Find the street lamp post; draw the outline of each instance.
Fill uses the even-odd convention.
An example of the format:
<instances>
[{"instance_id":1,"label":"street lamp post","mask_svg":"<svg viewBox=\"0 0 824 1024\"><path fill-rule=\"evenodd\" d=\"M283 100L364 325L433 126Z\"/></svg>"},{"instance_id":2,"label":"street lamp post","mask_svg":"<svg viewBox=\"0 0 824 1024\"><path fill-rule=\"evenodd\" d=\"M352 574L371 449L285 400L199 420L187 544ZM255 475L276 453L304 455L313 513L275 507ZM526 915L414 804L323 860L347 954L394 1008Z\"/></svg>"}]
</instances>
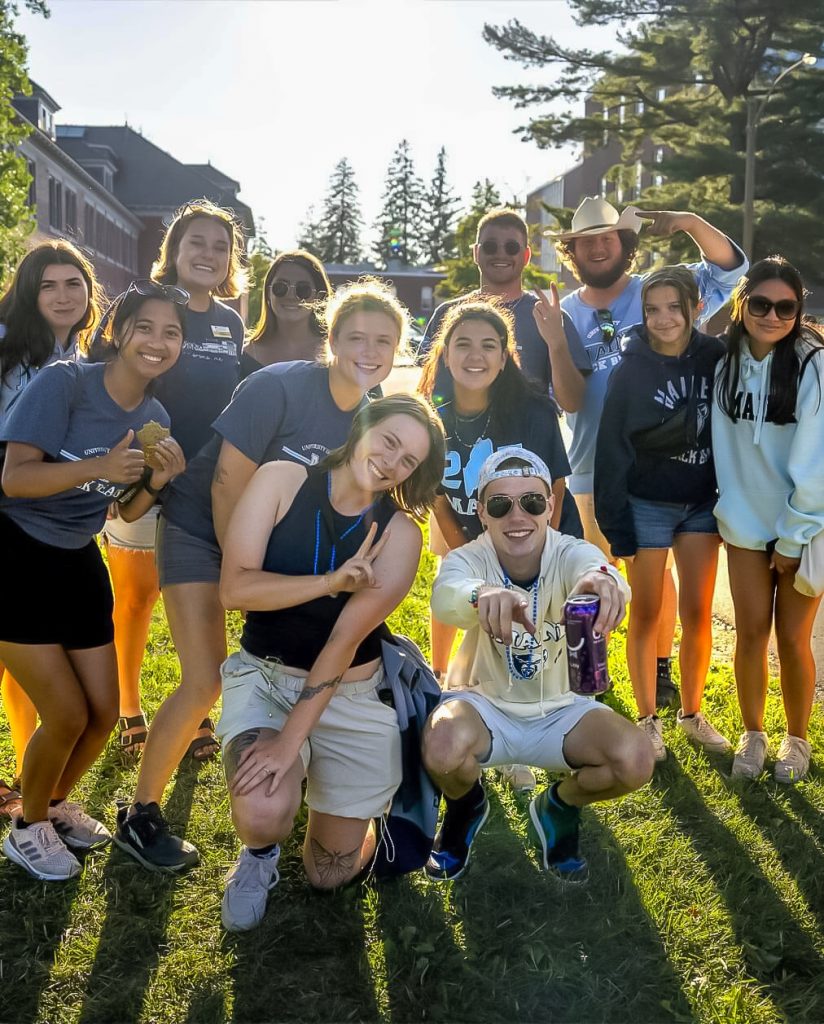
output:
<instances>
[{"instance_id":1,"label":"street lamp post","mask_svg":"<svg viewBox=\"0 0 824 1024\"><path fill-rule=\"evenodd\" d=\"M776 87L785 77L800 66L814 66L818 59L812 54L806 53L786 68L774 79L766 93L759 102L757 96L747 96L746 143L743 218L743 248L747 257L751 259L754 233L754 207L757 128L766 106Z\"/></svg>"}]
</instances>

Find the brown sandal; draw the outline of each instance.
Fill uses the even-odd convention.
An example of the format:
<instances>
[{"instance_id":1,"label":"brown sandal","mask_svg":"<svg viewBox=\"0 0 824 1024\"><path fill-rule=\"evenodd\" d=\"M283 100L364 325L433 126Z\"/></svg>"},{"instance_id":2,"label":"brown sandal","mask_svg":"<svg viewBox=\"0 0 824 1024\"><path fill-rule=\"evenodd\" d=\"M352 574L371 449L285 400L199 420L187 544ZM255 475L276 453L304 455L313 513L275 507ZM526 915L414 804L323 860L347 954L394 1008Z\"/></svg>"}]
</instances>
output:
<instances>
[{"instance_id":1,"label":"brown sandal","mask_svg":"<svg viewBox=\"0 0 824 1024\"><path fill-rule=\"evenodd\" d=\"M13 819L22 814L22 798L20 792L0 779L0 816L6 816Z\"/></svg>"},{"instance_id":2,"label":"brown sandal","mask_svg":"<svg viewBox=\"0 0 824 1024\"><path fill-rule=\"evenodd\" d=\"M190 757L196 764L202 764L211 760L220 753L220 744L214 733L214 722L208 717L203 720L198 728L201 730L208 729L211 735L197 737L191 741L183 758Z\"/></svg>"},{"instance_id":3,"label":"brown sandal","mask_svg":"<svg viewBox=\"0 0 824 1024\"><path fill-rule=\"evenodd\" d=\"M119 731L120 751L123 756L131 760L136 760L140 753L148 735L148 727L144 714L141 712L134 716L121 716L118 721Z\"/></svg>"}]
</instances>

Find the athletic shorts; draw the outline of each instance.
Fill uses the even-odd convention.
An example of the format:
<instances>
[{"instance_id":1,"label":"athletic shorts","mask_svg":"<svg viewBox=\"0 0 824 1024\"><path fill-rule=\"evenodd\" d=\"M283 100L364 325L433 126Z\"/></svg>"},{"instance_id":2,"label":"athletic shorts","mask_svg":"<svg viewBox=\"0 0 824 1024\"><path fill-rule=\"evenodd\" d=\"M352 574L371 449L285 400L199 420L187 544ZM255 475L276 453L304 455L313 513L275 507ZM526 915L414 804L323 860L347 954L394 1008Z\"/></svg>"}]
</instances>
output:
<instances>
[{"instance_id":1,"label":"athletic shorts","mask_svg":"<svg viewBox=\"0 0 824 1024\"><path fill-rule=\"evenodd\" d=\"M660 549L671 548L675 536L685 533L718 534L718 528L713 511L715 499L700 503L685 504L651 501L629 496L629 501L633 519L638 548Z\"/></svg>"},{"instance_id":2,"label":"athletic shorts","mask_svg":"<svg viewBox=\"0 0 824 1024\"><path fill-rule=\"evenodd\" d=\"M134 551L154 551L159 511L159 507L155 504L141 517L135 521L130 523L117 516L107 519L103 532L107 541L111 546Z\"/></svg>"},{"instance_id":3,"label":"athletic shorts","mask_svg":"<svg viewBox=\"0 0 824 1024\"><path fill-rule=\"evenodd\" d=\"M0 514L0 549L3 559L3 585L0 589L0 641L29 645L59 645L68 650L100 647L113 642L113 599L109 575L96 541L92 540L82 548L60 548L35 539L5 515Z\"/></svg>"},{"instance_id":4,"label":"athletic shorts","mask_svg":"<svg viewBox=\"0 0 824 1024\"><path fill-rule=\"evenodd\" d=\"M470 690L446 691L442 696L440 708L454 701L466 701L477 711L492 736L490 751L479 762L483 768L499 765L522 764L552 771L570 771L574 769L566 762L563 752L564 738L584 716L591 712L603 712L615 714L610 708L589 698L576 695L570 703L559 706L544 716L522 717L509 714L478 692Z\"/></svg>"},{"instance_id":5,"label":"athletic shorts","mask_svg":"<svg viewBox=\"0 0 824 1024\"><path fill-rule=\"evenodd\" d=\"M204 541L169 521L161 514L158 522L157 533L156 558L160 588L183 583L220 583L221 551L217 542Z\"/></svg>"},{"instance_id":6,"label":"athletic shorts","mask_svg":"<svg viewBox=\"0 0 824 1024\"><path fill-rule=\"evenodd\" d=\"M383 676L382 665L373 676L366 680L340 684L299 753L307 779L306 802L308 807L317 812L346 818L369 819L384 813L401 781L401 742L395 709L381 701L376 692ZM250 729L265 728L280 731L305 684L305 678L286 674L276 661L255 657L242 649L229 657L221 667L223 704L216 732L225 750L234 737Z\"/></svg>"}]
</instances>

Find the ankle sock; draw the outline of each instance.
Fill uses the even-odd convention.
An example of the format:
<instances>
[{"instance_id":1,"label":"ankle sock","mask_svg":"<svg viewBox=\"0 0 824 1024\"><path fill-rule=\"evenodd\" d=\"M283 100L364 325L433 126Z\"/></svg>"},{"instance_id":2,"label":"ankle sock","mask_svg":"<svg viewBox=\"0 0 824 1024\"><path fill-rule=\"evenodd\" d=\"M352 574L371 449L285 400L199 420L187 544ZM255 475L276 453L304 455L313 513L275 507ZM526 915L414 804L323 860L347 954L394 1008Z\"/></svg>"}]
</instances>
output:
<instances>
[{"instance_id":1,"label":"ankle sock","mask_svg":"<svg viewBox=\"0 0 824 1024\"><path fill-rule=\"evenodd\" d=\"M52 808L64 802L65 798L61 798L59 799L53 799L49 801L49 807Z\"/></svg>"},{"instance_id":2,"label":"ankle sock","mask_svg":"<svg viewBox=\"0 0 824 1024\"><path fill-rule=\"evenodd\" d=\"M279 848L277 843L273 843L259 848L248 848L250 854L260 859L266 859L274 855L274 854Z\"/></svg>"},{"instance_id":3,"label":"ankle sock","mask_svg":"<svg viewBox=\"0 0 824 1024\"><path fill-rule=\"evenodd\" d=\"M656 673L657 679L662 680L671 681L671 657L666 657L664 658L657 658L657 662Z\"/></svg>"}]
</instances>

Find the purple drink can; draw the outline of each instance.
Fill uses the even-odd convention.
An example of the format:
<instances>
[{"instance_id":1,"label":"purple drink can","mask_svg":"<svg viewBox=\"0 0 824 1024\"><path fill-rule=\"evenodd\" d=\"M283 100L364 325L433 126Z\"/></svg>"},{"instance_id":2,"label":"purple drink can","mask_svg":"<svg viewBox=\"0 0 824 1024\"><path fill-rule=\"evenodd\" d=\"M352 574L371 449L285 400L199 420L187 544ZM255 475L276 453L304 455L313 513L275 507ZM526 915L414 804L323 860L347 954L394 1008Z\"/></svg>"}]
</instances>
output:
<instances>
[{"instance_id":1,"label":"purple drink can","mask_svg":"<svg viewBox=\"0 0 824 1024\"><path fill-rule=\"evenodd\" d=\"M596 595L582 594L569 598L564 607L564 616L570 689L575 693L588 696L605 692L610 686L607 661L606 638L593 629L599 610L600 600Z\"/></svg>"}]
</instances>

